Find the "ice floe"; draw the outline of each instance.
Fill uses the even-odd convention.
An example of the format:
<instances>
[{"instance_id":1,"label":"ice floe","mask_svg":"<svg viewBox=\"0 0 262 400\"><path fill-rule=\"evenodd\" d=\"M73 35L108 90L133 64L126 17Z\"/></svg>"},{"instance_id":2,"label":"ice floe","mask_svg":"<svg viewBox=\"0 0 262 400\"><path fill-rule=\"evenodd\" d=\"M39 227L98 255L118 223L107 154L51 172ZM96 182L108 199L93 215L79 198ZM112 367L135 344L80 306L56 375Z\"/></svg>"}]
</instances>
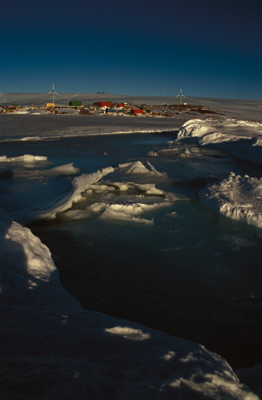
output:
<instances>
[{"instance_id":1,"label":"ice floe","mask_svg":"<svg viewBox=\"0 0 262 400\"><path fill-rule=\"evenodd\" d=\"M15 157L7 157L6 155L0 156L0 162L7 163L15 162L24 163L33 163L37 162L46 161L48 157L44 156L38 156L27 154L24 155Z\"/></svg>"},{"instance_id":2,"label":"ice floe","mask_svg":"<svg viewBox=\"0 0 262 400\"><path fill-rule=\"evenodd\" d=\"M94 211L99 212L103 209L103 217L106 210L108 216L109 210L113 212L116 216L118 212L122 214L133 215L140 215L145 212L154 210L164 206L168 206L172 204L170 200L165 197L148 196L136 195L121 195L121 196L110 193L103 197L90 207Z\"/></svg>"},{"instance_id":3,"label":"ice floe","mask_svg":"<svg viewBox=\"0 0 262 400\"><path fill-rule=\"evenodd\" d=\"M36 210L29 210L20 213L14 216L21 222L28 223L36 220L49 219L55 219L58 214L67 211L66 215L58 215L60 219L76 219L89 218L93 215L96 214L105 219L118 219L135 222L141 222L138 218L133 217L148 211L171 205L173 201L177 201L180 197L171 193L167 193L162 190L157 188L155 183L147 183L147 178L166 179L167 175L156 170L152 164L148 163L148 169L141 161L131 163L121 164L117 167L108 167L91 174L83 174L73 179L71 190L50 203L40 207ZM50 177L63 174L68 175L76 174L80 171L71 164L65 165L44 171L27 172L28 177L34 177L46 176ZM133 181L106 181L101 179L114 172L124 177L132 178ZM70 210L73 204L82 200L89 197L91 202L85 209L77 210ZM144 220L143 223L153 223L152 220ZM143 183L139 182L141 177L143 177Z\"/></svg>"},{"instance_id":4,"label":"ice floe","mask_svg":"<svg viewBox=\"0 0 262 400\"><path fill-rule=\"evenodd\" d=\"M153 166L148 160L147 162L148 168L140 161L136 161L138 162L129 163L119 164L118 168L122 170L125 174L150 174L160 176L167 176L165 172L162 173L156 170Z\"/></svg>"},{"instance_id":5,"label":"ice floe","mask_svg":"<svg viewBox=\"0 0 262 400\"><path fill-rule=\"evenodd\" d=\"M48 169L39 170L25 169L22 170L18 169L14 170L13 173L14 178L35 179L54 178L60 176L67 176L76 175L80 173L80 169L74 166L73 163L68 163L70 164L67 164L52 168ZM50 162L45 162L45 164L53 164Z\"/></svg>"},{"instance_id":6,"label":"ice floe","mask_svg":"<svg viewBox=\"0 0 262 400\"><path fill-rule=\"evenodd\" d=\"M153 157L157 157L158 155L158 153L154 151L151 151L147 153L147 156Z\"/></svg>"}]
</instances>

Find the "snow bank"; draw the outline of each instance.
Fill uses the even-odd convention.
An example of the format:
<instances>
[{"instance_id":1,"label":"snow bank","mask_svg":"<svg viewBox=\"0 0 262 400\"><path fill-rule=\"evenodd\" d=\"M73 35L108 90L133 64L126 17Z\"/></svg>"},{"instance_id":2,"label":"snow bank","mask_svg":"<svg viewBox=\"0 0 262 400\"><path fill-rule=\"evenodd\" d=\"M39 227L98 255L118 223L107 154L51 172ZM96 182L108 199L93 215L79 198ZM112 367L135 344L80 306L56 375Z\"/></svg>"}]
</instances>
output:
<instances>
[{"instance_id":1,"label":"snow bank","mask_svg":"<svg viewBox=\"0 0 262 400\"><path fill-rule=\"evenodd\" d=\"M231 156L253 162L258 164L262 164L262 124L257 122L253 122L230 119L213 120L209 119L204 120L194 119L186 122L179 131L178 136L178 140L182 140L202 146L206 146L218 148L229 152Z\"/></svg>"},{"instance_id":2,"label":"snow bank","mask_svg":"<svg viewBox=\"0 0 262 400\"><path fill-rule=\"evenodd\" d=\"M51 254L47 247L42 244L39 238L33 235L29 229L23 227L19 224L12 221L10 216L0 209L0 240L1 262L1 267L5 267L7 274L15 272L28 282L28 276L31 275L33 279L37 278L44 282L48 282L50 280L51 274L55 274L56 283L59 284L59 280L56 268L51 258ZM1 285L1 292L2 299L5 298L5 294L8 293L9 286ZM34 287L35 283L33 281L29 283L29 287ZM21 290L17 287L18 292ZM15 282L19 285L19 281ZM16 288L12 288L13 291Z\"/></svg>"},{"instance_id":3,"label":"snow bank","mask_svg":"<svg viewBox=\"0 0 262 400\"><path fill-rule=\"evenodd\" d=\"M216 184L211 184L206 186L198 192L200 199L203 204L225 216L262 228L262 178L251 178L247 175L242 177L231 172L230 176Z\"/></svg>"},{"instance_id":4,"label":"snow bank","mask_svg":"<svg viewBox=\"0 0 262 400\"><path fill-rule=\"evenodd\" d=\"M5 399L33 398L38 399L64 398L81 400L89 398L106 399L144 399L148 398L161 399L179 398L187 400L191 398L206 399L255 400L259 399L248 388L241 384L226 361L216 354L208 352L203 346L169 336L133 323L112 318L103 314L82 310L77 301L64 291L59 282L58 275L48 249L29 230L12 221L8 215L0 210L1 296L0 310L2 327L1 332L0 375L1 397Z\"/></svg>"}]
</instances>

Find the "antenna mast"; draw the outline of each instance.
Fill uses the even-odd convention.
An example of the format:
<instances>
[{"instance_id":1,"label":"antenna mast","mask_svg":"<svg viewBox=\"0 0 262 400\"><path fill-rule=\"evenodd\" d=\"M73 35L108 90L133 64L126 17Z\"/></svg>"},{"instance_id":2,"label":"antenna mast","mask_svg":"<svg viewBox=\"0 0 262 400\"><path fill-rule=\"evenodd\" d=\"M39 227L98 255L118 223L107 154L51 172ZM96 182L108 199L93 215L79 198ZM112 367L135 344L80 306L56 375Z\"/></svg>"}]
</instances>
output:
<instances>
[{"instance_id":1,"label":"antenna mast","mask_svg":"<svg viewBox=\"0 0 262 400\"><path fill-rule=\"evenodd\" d=\"M182 89L180 89L180 94L175 97L180 97L180 104L182 104L182 98L185 97L182 93Z\"/></svg>"},{"instance_id":2,"label":"antenna mast","mask_svg":"<svg viewBox=\"0 0 262 400\"><path fill-rule=\"evenodd\" d=\"M54 95L56 95L54 94L59 95L58 93L54 91L54 82L53 85L52 91L51 91L46 94L51 94L52 92L53 96L53 104L55 104L54 99Z\"/></svg>"}]
</instances>

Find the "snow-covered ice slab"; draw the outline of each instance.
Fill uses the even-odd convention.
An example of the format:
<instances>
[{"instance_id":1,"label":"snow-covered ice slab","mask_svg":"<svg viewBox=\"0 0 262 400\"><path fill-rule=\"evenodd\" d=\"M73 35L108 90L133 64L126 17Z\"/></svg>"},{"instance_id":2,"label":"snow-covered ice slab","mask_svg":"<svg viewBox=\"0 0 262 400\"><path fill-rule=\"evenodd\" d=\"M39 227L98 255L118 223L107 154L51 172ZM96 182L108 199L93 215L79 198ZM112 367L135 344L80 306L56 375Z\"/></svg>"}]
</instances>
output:
<instances>
[{"instance_id":1,"label":"snow-covered ice slab","mask_svg":"<svg viewBox=\"0 0 262 400\"><path fill-rule=\"evenodd\" d=\"M178 140L185 140L190 143L194 143L203 146L215 147L229 152L231 156L253 162L253 163L262 164L262 124L258 122L252 122L233 119L221 119L217 120L209 119L204 120L198 119L194 119L186 122L179 131L178 136Z\"/></svg>"},{"instance_id":2,"label":"snow-covered ice slab","mask_svg":"<svg viewBox=\"0 0 262 400\"><path fill-rule=\"evenodd\" d=\"M25 154L25 155L14 157L7 157L6 155L0 156L0 162L3 163L12 163L16 162L23 163L34 163L48 160L46 156L36 156L28 154Z\"/></svg>"},{"instance_id":3,"label":"snow-covered ice slab","mask_svg":"<svg viewBox=\"0 0 262 400\"><path fill-rule=\"evenodd\" d=\"M90 174L83 174L75 178L72 182L72 189L67 193L62 195L54 201L41 207L37 210L30 210L20 213L16 217L19 221L28 223L36 220L47 219L49 220L57 218L57 214L69 210L65 215L59 215L59 219L76 219L89 218L95 214L99 214L104 219L110 219L123 220L133 222L141 222L152 224L154 221L146 220L140 220L134 217L147 211L151 211L169 205L180 198L171 193L167 193L162 190L156 188L155 184L146 182L147 179L166 179L167 175L156 170L151 163L148 162L148 169L141 161L131 163L121 164L117 167L108 167ZM71 163L60 167L56 167L50 170L44 171L49 177L64 173L71 174L79 172ZM90 197L93 195L101 195L99 199L95 198L93 204L89 205L87 209L77 210L70 210L72 205L84 198ZM133 182L123 182L101 181L102 178L114 172L135 181ZM116 190L121 193L131 190L136 192L136 194L112 194ZM38 172L31 177L39 176L39 172ZM144 183L136 182L141 181L141 176Z\"/></svg>"},{"instance_id":4,"label":"snow-covered ice slab","mask_svg":"<svg viewBox=\"0 0 262 400\"><path fill-rule=\"evenodd\" d=\"M36 211L31 211L27 216L21 216L23 221L25 217L26 222L30 222L35 220L44 219L48 219L50 220L56 218L57 213L62 212L71 208L72 204L80 200L81 198L81 193L88 189L92 184L98 181L106 175L114 171L114 168L108 167L91 174L83 174L78 177L74 178L71 191L65 195L63 195L58 199L44 206Z\"/></svg>"},{"instance_id":5,"label":"snow-covered ice slab","mask_svg":"<svg viewBox=\"0 0 262 400\"><path fill-rule=\"evenodd\" d=\"M101 218L106 219L121 219L136 222L154 223L153 222L148 220L135 218L134 216L139 216L145 212L155 210L159 208L172 205L172 202L168 198L164 197L149 196L135 195L121 195L121 196L111 193L103 197L98 201L90 207L93 211L102 212Z\"/></svg>"},{"instance_id":6,"label":"snow-covered ice slab","mask_svg":"<svg viewBox=\"0 0 262 400\"><path fill-rule=\"evenodd\" d=\"M151 398L160 399L180 398L186 400L193 398L202 399L259 400L248 388L241 384L226 361L218 355L207 351L203 346L169 336L133 323L113 318L103 314L82 310L78 302L65 292L60 283L57 271L51 257L50 252L30 230L12 221L9 215L0 210L1 298L0 308L1 318L0 386L2 398L44 399L59 398L76 399L80 400L89 398L106 399L147 399Z\"/></svg>"},{"instance_id":7,"label":"snow-covered ice slab","mask_svg":"<svg viewBox=\"0 0 262 400\"><path fill-rule=\"evenodd\" d=\"M209 184L199 191L199 196L203 204L225 216L228 217L262 228L262 178L249 177L248 175L242 177L231 172L230 176L216 184Z\"/></svg>"},{"instance_id":8,"label":"snow-covered ice slab","mask_svg":"<svg viewBox=\"0 0 262 400\"><path fill-rule=\"evenodd\" d=\"M68 163L70 164L66 164L49 169L43 170L17 170L13 171L14 176L15 178L34 179L53 178L61 176L67 176L76 175L80 173L80 169L76 167L74 167L73 163ZM52 164L51 162L47 162L46 164Z\"/></svg>"}]
</instances>

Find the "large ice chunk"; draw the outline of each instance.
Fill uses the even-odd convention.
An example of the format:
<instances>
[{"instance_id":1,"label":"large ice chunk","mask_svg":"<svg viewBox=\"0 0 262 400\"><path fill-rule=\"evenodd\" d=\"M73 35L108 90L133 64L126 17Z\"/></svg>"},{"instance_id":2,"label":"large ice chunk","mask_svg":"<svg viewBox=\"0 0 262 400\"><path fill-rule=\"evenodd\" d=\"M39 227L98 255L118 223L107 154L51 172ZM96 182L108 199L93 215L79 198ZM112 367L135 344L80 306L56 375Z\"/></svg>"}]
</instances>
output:
<instances>
[{"instance_id":1,"label":"large ice chunk","mask_svg":"<svg viewBox=\"0 0 262 400\"><path fill-rule=\"evenodd\" d=\"M164 172L162 173L156 170L152 164L148 161L147 162L148 168L140 161L136 161L138 162L129 163L119 164L118 168L122 170L124 173L129 174L152 174L158 176L166 176L166 173Z\"/></svg>"},{"instance_id":2,"label":"large ice chunk","mask_svg":"<svg viewBox=\"0 0 262 400\"><path fill-rule=\"evenodd\" d=\"M229 217L262 228L262 178L252 178L247 175L242 177L231 172L228 178L223 180L216 184L208 185L199 191L199 196L203 204L227 217Z\"/></svg>"}]
</instances>

